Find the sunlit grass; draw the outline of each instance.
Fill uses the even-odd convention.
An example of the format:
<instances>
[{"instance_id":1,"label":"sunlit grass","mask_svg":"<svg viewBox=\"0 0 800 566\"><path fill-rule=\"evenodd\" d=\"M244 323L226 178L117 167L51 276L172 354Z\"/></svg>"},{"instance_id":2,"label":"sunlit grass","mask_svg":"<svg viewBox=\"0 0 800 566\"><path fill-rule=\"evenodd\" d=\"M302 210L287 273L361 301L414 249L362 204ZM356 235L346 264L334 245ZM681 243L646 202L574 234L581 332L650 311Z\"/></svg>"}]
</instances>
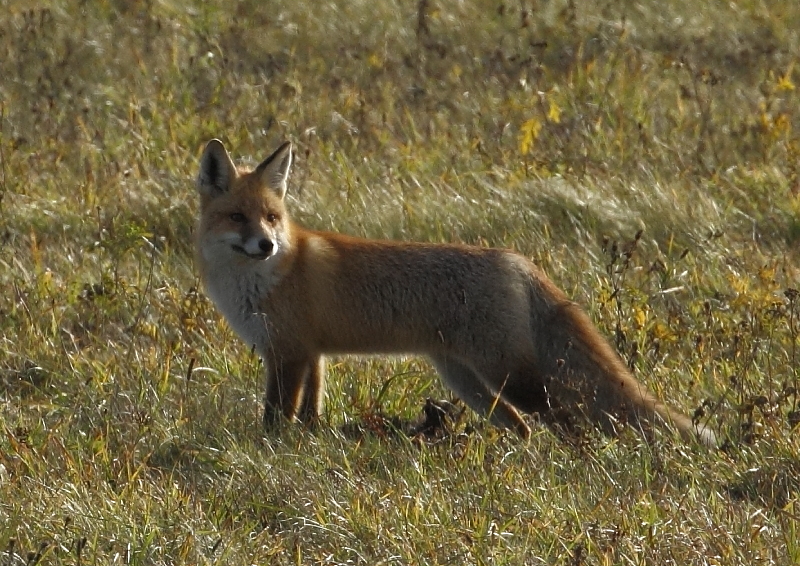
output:
<instances>
[{"instance_id":1,"label":"sunlit grass","mask_svg":"<svg viewBox=\"0 0 800 566\"><path fill-rule=\"evenodd\" d=\"M656 2L609 4L466 2L299 2L276 8L257 2L64 2L0 2L0 403L0 563L262 564L707 564L798 563L800 300L800 157L797 54L800 50L800 9L790 2ZM219 136L242 163L259 161L286 138L298 149L288 199L294 217L310 227L369 237L461 242L512 248L531 258L585 308L639 378L672 405L709 423L724 441L724 451L707 451L664 435L648 446L632 431L612 440L590 431L578 443L564 443L539 426L527 445L465 413L456 418L451 433L432 443L399 435L387 423L419 417L426 398L447 398L431 367L421 359L332 359L323 426L314 432L291 426L266 436L259 423L263 378L259 360L238 341L200 290L191 255L196 206L193 179L202 145Z\"/></svg>"}]
</instances>

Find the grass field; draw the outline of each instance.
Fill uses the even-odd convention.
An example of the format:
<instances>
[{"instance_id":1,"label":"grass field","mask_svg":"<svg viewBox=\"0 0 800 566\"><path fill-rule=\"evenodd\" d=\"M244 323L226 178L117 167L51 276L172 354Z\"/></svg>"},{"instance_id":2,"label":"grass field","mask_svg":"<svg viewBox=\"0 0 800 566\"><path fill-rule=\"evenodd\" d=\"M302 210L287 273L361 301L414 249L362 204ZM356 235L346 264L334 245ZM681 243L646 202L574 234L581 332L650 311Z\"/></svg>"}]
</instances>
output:
<instances>
[{"instance_id":1,"label":"grass field","mask_svg":"<svg viewBox=\"0 0 800 566\"><path fill-rule=\"evenodd\" d=\"M565 564L799 564L800 553L800 3L774 0L690 2L686 0L580 3L558 0L445 2L440 0L265 3L256 0L0 1L0 565L47 564ZM723 450L710 451L663 434L648 446L632 431L612 440L590 430L568 443L538 425L527 444L465 412L435 438L406 437L386 423L418 419L426 399L448 397L430 366L420 359L331 359L324 424L314 433L292 425L266 435L260 425L263 379L259 361L231 332L199 287L191 246L197 203L193 181L203 145L220 137L242 163L257 162L288 138L298 150L288 194L291 213L307 226L364 236L509 247L531 258L586 309L642 382L679 409L708 423L723 440Z\"/></svg>"}]
</instances>

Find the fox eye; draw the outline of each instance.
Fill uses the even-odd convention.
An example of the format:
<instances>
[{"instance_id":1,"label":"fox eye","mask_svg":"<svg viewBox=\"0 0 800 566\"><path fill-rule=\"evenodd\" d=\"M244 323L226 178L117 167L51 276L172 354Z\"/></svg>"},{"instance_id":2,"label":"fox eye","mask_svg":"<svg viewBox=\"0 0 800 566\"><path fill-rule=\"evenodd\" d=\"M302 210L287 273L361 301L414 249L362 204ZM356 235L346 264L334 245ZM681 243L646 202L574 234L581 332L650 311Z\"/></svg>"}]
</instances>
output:
<instances>
[{"instance_id":1,"label":"fox eye","mask_svg":"<svg viewBox=\"0 0 800 566\"><path fill-rule=\"evenodd\" d=\"M267 214L266 218L269 223L273 223L277 220L277 216L273 213L268 213L270 214Z\"/></svg>"},{"instance_id":2,"label":"fox eye","mask_svg":"<svg viewBox=\"0 0 800 566\"><path fill-rule=\"evenodd\" d=\"M230 220L237 223L244 223L248 220L244 214L237 212L229 214Z\"/></svg>"}]
</instances>

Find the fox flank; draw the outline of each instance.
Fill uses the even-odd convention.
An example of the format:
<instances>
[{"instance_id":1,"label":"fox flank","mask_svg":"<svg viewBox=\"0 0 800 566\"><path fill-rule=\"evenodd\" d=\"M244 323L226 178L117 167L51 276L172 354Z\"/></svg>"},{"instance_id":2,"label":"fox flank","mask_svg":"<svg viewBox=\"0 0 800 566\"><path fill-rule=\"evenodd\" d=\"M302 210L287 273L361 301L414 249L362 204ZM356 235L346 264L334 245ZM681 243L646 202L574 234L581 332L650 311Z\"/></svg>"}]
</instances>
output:
<instances>
[{"instance_id":1,"label":"fox flank","mask_svg":"<svg viewBox=\"0 0 800 566\"><path fill-rule=\"evenodd\" d=\"M531 431L520 413L538 413L544 422L558 426L572 418L586 419L612 435L624 421L646 432L655 424L677 430L684 438L695 438L709 446L717 444L713 432L661 403L638 382L584 313L532 262L510 251L469 246L368 240L334 233L311 231L291 222L284 201L292 160L291 143L285 143L253 170L237 170L221 141L210 140L201 158L197 186L200 197L200 216L196 239L198 263L205 290L239 336L262 356L267 374L264 421L268 427L279 418L313 423L321 413L325 385L324 354L419 354L429 358L448 387L475 411L527 439Z\"/></svg>"}]
</instances>

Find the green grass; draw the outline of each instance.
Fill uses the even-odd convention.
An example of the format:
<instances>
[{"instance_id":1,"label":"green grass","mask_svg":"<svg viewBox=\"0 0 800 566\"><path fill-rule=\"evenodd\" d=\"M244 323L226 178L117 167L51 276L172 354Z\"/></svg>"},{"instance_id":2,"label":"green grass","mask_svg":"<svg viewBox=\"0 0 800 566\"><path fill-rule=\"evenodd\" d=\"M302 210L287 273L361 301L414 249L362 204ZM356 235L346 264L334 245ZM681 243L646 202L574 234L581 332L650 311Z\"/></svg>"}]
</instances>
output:
<instances>
[{"instance_id":1,"label":"green grass","mask_svg":"<svg viewBox=\"0 0 800 566\"><path fill-rule=\"evenodd\" d=\"M0 0L0 557L4 564L800 564L800 383L800 60L800 6L793 2L562 2L297 2L269 10L266 3L175 0L28 3ZM197 206L193 182L203 144L219 136L242 162L257 162L287 138L297 147L288 206L307 226L369 236L511 247L536 261L585 308L645 384L686 413L698 412L724 439L724 451L708 451L663 435L647 446L633 432L611 440L589 430L579 443L564 443L539 426L528 445L465 412L437 442L406 438L383 427L379 416L415 420L427 398L447 397L431 368L420 359L333 359L323 426L315 433L291 425L269 436L259 427L263 378L259 362L233 335L198 287L191 244Z\"/></svg>"}]
</instances>

